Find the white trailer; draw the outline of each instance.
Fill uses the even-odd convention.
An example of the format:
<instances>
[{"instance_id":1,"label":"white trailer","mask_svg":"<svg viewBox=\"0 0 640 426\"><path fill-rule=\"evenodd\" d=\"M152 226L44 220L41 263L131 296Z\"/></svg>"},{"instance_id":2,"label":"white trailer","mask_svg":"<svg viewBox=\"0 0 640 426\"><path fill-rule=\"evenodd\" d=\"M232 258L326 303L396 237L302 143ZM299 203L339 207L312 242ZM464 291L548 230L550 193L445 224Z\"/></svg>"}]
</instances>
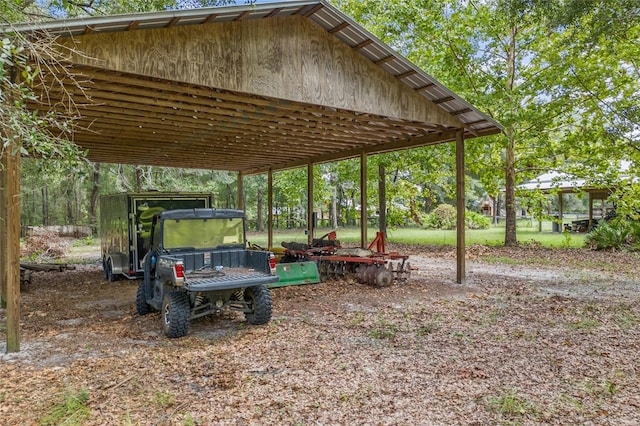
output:
<instances>
[{"instance_id":1,"label":"white trailer","mask_svg":"<svg viewBox=\"0 0 640 426\"><path fill-rule=\"evenodd\" d=\"M141 193L124 193L102 196L100 202L100 229L103 267L107 281L114 281L122 277L129 279L135 279L143 277L143 259L148 250L151 225L153 215L166 210L202 208L213 208L213 194L207 193L139 192Z\"/></svg>"}]
</instances>

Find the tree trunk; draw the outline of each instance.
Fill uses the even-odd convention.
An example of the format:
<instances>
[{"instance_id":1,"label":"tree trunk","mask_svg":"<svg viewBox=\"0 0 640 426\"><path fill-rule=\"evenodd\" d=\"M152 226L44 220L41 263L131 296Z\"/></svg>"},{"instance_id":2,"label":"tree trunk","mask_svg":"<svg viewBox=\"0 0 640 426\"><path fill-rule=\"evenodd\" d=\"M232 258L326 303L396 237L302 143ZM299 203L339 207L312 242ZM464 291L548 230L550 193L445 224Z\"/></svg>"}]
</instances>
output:
<instances>
[{"instance_id":1,"label":"tree trunk","mask_svg":"<svg viewBox=\"0 0 640 426\"><path fill-rule=\"evenodd\" d=\"M513 246L517 244L516 227L516 215L515 192L515 150L513 138L509 137L506 150L506 162L505 166L506 170L505 177L505 209L506 215L505 238L505 246Z\"/></svg>"},{"instance_id":2,"label":"tree trunk","mask_svg":"<svg viewBox=\"0 0 640 426\"><path fill-rule=\"evenodd\" d=\"M65 195L66 204L65 223L68 224L72 224L74 220L73 217L73 209L72 194L68 190Z\"/></svg>"},{"instance_id":3,"label":"tree trunk","mask_svg":"<svg viewBox=\"0 0 640 426\"><path fill-rule=\"evenodd\" d=\"M48 190L46 186L41 189L42 199L42 225L45 226L49 225L49 219L48 198Z\"/></svg>"},{"instance_id":4,"label":"tree trunk","mask_svg":"<svg viewBox=\"0 0 640 426\"><path fill-rule=\"evenodd\" d=\"M384 164L379 164L379 180L378 184L379 188L379 207L378 205L379 213L379 231L384 233L385 237L387 236L386 204L386 170Z\"/></svg>"},{"instance_id":5,"label":"tree trunk","mask_svg":"<svg viewBox=\"0 0 640 426\"><path fill-rule=\"evenodd\" d=\"M93 235L97 235L97 212L99 193L100 163L93 163L93 167L92 184L90 200L89 211L89 221L92 232Z\"/></svg>"},{"instance_id":6,"label":"tree trunk","mask_svg":"<svg viewBox=\"0 0 640 426\"><path fill-rule=\"evenodd\" d=\"M337 198L335 194L333 194L331 198L331 211L332 229L337 229L338 227L337 203Z\"/></svg>"},{"instance_id":7,"label":"tree trunk","mask_svg":"<svg viewBox=\"0 0 640 426\"><path fill-rule=\"evenodd\" d=\"M505 129L507 141L505 156L505 209L506 215L505 238L505 246L513 246L517 244L516 227L516 218L515 185L516 180L515 171L515 147L516 143L515 130L512 125ZM511 30L511 35L506 53L507 59L507 91L512 92L515 84L516 66L516 40L518 32L518 27L514 26Z\"/></svg>"},{"instance_id":8,"label":"tree trunk","mask_svg":"<svg viewBox=\"0 0 640 426\"><path fill-rule=\"evenodd\" d=\"M263 193L261 189L257 189L257 223L256 227L257 231L262 232L264 231L263 216Z\"/></svg>"},{"instance_id":9,"label":"tree trunk","mask_svg":"<svg viewBox=\"0 0 640 426\"><path fill-rule=\"evenodd\" d=\"M433 200L431 188L430 189L429 185L424 185L423 188L423 197L425 200L425 213L429 214L432 210L433 204Z\"/></svg>"},{"instance_id":10,"label":"tree trunk","mask_svg":"<svg viewBox=\"0 0 640 426\"><path fill-rule=\"evenodd\" d=\"M137 192L141 192L143 187L143 180L144 182L143 176L144 178L142 166L138 165L136 167L135 165L136 183L136 190Z\"/></svg>"}]
</instances>

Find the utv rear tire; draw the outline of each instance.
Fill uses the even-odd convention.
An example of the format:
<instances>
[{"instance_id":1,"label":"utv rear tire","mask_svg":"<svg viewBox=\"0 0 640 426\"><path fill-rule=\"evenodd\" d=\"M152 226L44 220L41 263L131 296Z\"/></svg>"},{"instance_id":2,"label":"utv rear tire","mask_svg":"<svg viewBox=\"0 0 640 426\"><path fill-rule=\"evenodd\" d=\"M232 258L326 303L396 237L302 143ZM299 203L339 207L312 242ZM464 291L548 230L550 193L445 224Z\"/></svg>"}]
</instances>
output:
<instances>
[{"instance_id":1,"label":"utv rear tire","mask_svg":"<svg viewBox=\"0 0 640 426\"><path fill-rule=\"evenodd\" d=\"M251 312L245 313L245 317L248 323L252 325L258 325L268 323L272 316L272 299L269 289L263 285L259 286L247 287L244 292L244 299L248 304Z\"/></svg>"},{"instance_id":2,"label":"utv rear tire","mask_svg":"<svg viewBox=\"0 0 640 426\"><path fill-rule=\"evenodd\" d=\"M152 312L153 308L147 303L144 285L144 282L141 282L138 287L136 297L136 309L138 315L146 315Z\"/></svg>"},{"instance_id":3,"label":"utv rear tire","mask_svg":"<svg viewBox=\"0 0 640 426\"><path fill-rule=\"evenodd\" d=\"M178 291L171 291L163 297L162 312L163 328L166 336L170 338L175 338L187 335L189 331L190 317L190 306L188 297L186 293Z\"/></svg>"}]
</instances>

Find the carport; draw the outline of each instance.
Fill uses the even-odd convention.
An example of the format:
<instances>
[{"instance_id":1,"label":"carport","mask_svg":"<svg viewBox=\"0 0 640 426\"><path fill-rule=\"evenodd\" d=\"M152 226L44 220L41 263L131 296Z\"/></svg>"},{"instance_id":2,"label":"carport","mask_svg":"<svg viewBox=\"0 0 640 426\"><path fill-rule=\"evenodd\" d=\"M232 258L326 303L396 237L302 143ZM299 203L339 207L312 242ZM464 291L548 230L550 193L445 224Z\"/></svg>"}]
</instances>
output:
<instances>
[{"instance_id":1,"label":"carport","mask_svg":"<svg viewBox=\"0 0 640 426\"><path fill-rule=\"evenodd\" d=\"M18 31L36 37L44 32L57 36L62 51L68 48L72 79L66 73L42 75L48 90L47 107L75 103L77 111L73 141L84 150L91 161L236 171L241 194L243 175L266 173L268 177L269 244L273 239L271 182L273 171L305 166L311 178L314 164L359 157L361 166L361 212L366 212L366 168L368 155L453 141L456 145L458 225L457 230L457 282L464 281L464 139L500 133L502 127L396 52L324 0L314 0L100 17L5 27L0 32ZM0 237L8 249L2 251L2 300L7 302L7 351L19 351L20 290L19 285L20 159L15 150L7 150L2 160L0 215L3 219ZM308 178L309 225L313 208L313 180ZM361 220L361 243L366 243L366 220Z\"/></svg>"}]
</instances>

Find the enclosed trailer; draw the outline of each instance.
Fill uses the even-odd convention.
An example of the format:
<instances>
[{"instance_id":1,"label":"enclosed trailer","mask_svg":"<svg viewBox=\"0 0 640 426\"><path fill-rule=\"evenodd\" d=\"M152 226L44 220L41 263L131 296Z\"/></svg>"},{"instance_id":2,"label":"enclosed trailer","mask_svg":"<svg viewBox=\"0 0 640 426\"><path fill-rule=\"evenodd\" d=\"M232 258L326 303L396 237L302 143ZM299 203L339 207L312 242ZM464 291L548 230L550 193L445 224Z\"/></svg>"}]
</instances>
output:
<instances>
[{"instance_id":1,"label":"enclosed trailer","mask_svg":"<svg viewBox=\"0 0 640 426\"><path fill-rule=\"evenodd\" d=\"M179 193L157 192L144 192L142 193L124 193L102 196L100 202L100 225L102 260L106 279L113 282L120 277L131 279L141 278L143 274L143 259L148 250L151 225L153 215L166 210L203 208L213 208L213 195L209 193Z\"/></svg>"}]
</instances>

